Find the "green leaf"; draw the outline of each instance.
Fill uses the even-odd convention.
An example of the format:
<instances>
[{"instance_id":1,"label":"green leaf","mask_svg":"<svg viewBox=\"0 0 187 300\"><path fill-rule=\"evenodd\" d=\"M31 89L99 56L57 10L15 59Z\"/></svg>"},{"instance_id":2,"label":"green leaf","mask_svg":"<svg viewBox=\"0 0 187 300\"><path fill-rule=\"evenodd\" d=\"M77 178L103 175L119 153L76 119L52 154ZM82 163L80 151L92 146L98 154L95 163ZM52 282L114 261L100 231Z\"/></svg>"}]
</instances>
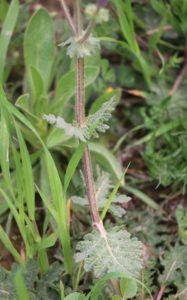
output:
<instances>
[{"instance_id":1,"label":"green leaf","mask_svg":"<svg viewBox=\"0 0 187 300\"><path fill-rule=\"evenodd\" d=\"M70 242L69 230L67 222L67 212L66 201L62 187L62 184L56 167L53 159L50 153L49 153L46 148L45 153L47 171L49 182L51 193L53 204L55 208L57 216L56 223L57 221L58 230L61 242L63 246L64 259L66 271L69 273L73 272L72 271L72 252Z\"/></svg>"},{"instance_id":2,"label":"green leaf","mask_svg":"<svg viewBox=\"0 0 187 300\"><path fill-rule=\"evenodd\" d=\"M160 206L152 199L144 193L141 191L137 189L126 184L125 187L126 190L130 193L136 196L137 197L146 204L154 209L158 210L159 208L160 210Z\"/></svg>"},{"instance_id":3,"label":"green leaf","mask_svg":"<svg viewBox=\"0 0 187 300\"><path fill-rule=\"evenodd\" d=\"M32 94L32 99L34 103L35 103L44 92L44 80L43 80L39 70L35 67L31 65L28 69L29 82L30 82Z\"/></svg>"},{"instance_id":4,"label":"green leaf","mask_svg":"<svg viewBox=\"0 0 187 300\"><path fill-rule=\"evenodd\" d=\"M101 219L103 220L105 218L107 211L111 208L113 200L114 201L115 201L115 197L120 186L122 181L124 180L125 172L120 179L116 184L113 189L106 202L101 215ZM129 202L131 198L126 196L127 195L123 195L119 196L121 197L123 202L120 203L127 203ZM124 214L123 212L122 216Z\"/></svg>"},{"instance_id":5,"label":"green leaf","mask_svg":"<svg viewBox=\"0 0 187 300\"><path fill-rule=\"evenodd\" d=\"M31 121L32 122L36 125L36 124L40 124L42 122L41 118L39 118L31 112L31 110L29 106L29 94L23 94L25 95L21 95L17 100L16 103L15 103L17 107L19 107L26 115L27 113L27 115Z\"/></svg>"},{"instance_id":6,"label":"green leaf","mask_svg":"<svg viewBox=\"0 0 187 300\"><path fill-rule=\"evenodd\" d=\"M55 98L51 106L50 111L59 114L59 110L62 111L62 110L67 103L71 98L71 97L75 95L75 93L76 73L74 69L66 74L61 78L57 84L55 96ZM98 77L100 68L91 66L86 66L85 69L85 87L86 87L93 83L96 79Z\"/></svg>"},{"instance_id":7,"label":"green leaf","mask_svg":"<svg viewBox=\"0 0 187 300\"><path fill-rule=\"evenodd\" d=\"M69 186L71 180L80 161L82 157L84 150L85 146L84 144L80 144L80 145L76 150L70 160L68 164L64 180L64 192L66 193Z\"/></svg>"},{"instance_id":8,"label":"green leaf","mask_svg":"<svg viewBox=\"0 0 187 300\"><path fill-rule=\"evenodd\" d=\"M187 249L186 245L184 246L177 245L173 248L172 248L164 254L164 258L162 258L162 266L164 267L164 271L163 274L160 279L161 279L162 284L165 285L172 282L175 282L175 278L176 272L180 270L183 271L184 268L186 268L187 260Z\"/></svg>"},{"instance_id":9,"label":"green leaf","mask_svg":"<svg viewBox=\"0 0 187 300\"><path fill-rule=\"evenodd\" d=\"M106 124L111 117L111 114L113 110L114 110L117 103L115 97L113 97L108 101L104 102L102 105L94 114L90 115L89 115L86 126L87 126L88 130L88 135L90 139L92 137L90 136L99 137L99 133L105 133L109 128L110 127Z\"/></svg>"},{"instance_id":10,"label":"green leaf","mask_svg":"<svg viewBox=\"0 0 187 300\"><path fill-rule=\"evenodd\" d=\"M118 15L121 28L123 35L127 42L129 46L129 48L134 55L138 61L142 72L144 76L147 83L150 84L150 69L139 48L136 38L136 36L134 28L134 24L133 18L134 18L131 4L131 0L126 0L124 4L122 0L113 0L114 3L117 9L117 13Z\"/></svg>"},{"instance_id":11,"label":"green leaf","mask_svg":"<svg viewBox=\"0 0 187 300\"><path fill-rule=\"evenodd\" d=\"M126 275L124 273L118 272L113 272L104 276L104 277L97 281L95 285L91 291L91 295L90 300L98 300L100 294L102 289L107 282L108 281L112 279L119 278L126 278ZM149 290L143 283L136 279L136 282L140 285L146 290L149 295L151 300L153 300L153 298Z\"/></svg>"},{"instance_id":12,"label":"green leaf","mask_svg":"<svg viewBox=\"0 0 187 300\"><path fill-rule=\"evenodd\" d=\"M123 34L127 41L133 53L138 54L140 53L139 47L137 42L136 40L134 28L133 23L133 15L132 11L131 2L130 0L127 0L125 4L123 4L122 0L114 0L114 2L116 6L119 19L121 27Z\"/></svg>"},{"instance_id":13,"label":"green leaf","mask_svg":"<svg viewBox=\"0 0 187 300\"><path fill-rule=\"evenodd\" d=\"M165 5L162 1L156 0L151 0L151 5L154 10L159 14L164 17L165 17L167 12L168 12Z\"/></svg>"},{"instance_id":14,"label":"green leaf","mask_svg":"<svg viewBox=\"0 0 187 300\"><path fill-rule=\"evenodd\" d=\"M105 233L102 237L98 231L94 231L84 236L84 240L78 243L76 248L78 252L75 256L75 261L79 262L84 260L84 267L86 272L93 270L96 277L101 277L106 274L112 272L123 272L128 277L138 277L140 270L142 267L142 244L135 238L130 238L130 234L126 231L118 231L113 230L113 231Z\"/></svg>"},{"instance_id":15,"label":"green leaf","mask_svg":"<svg viewBox=\"0 0 187 300\"><path fill-rule=\"evenodd\" d=\"M46 237L43 237L41 241L39 246L41 250L42 249L46 249L52 247L53 247L57 240L58 236L58 235L57 231L54 231L53 233Z\"/></svg>"},{"instance_id":16,"label":"green leaf","mask_svg":"<svg viewBox=\"0 0 187 300\"><path fill-rule=\"evenodd\" d=\"M31 162L30 159L29 153L22 135L20 130L16 125L16 130L19 143L21 156L22 164L22 168L24 180L23 180L25 195L27 206L29 217L33 222L35 219L35 195L34 180Z\"/></svg>"},{"instance_id":17,"label":"green leaf","mask_svg":"<svg viewBox=\"0 0 187 300\"><path fill-rule=\"evenodd\" d=\"M50 148L54 149L56 147L63 145L64 147L77 148L79 144L79 141L74 138L72 138L63 134L62 129L61 129L54 127L53 127L49 134L48 134L46 142L48 148L50 149Z\"/></svg>"},{"instance_id":18,"label":"green leaf","mask_svg":"<svg viewBox=\"0 0 187 300\"><path fill-rule=\"evenodd\" d=\"M116 101L114 97L108 101L106 101L101 107L101 108L92 115L89 116L87 121L85 124L85 126L81 128L73 125L71 123L67 123L62 117L57 117L52 114L48 115L43 114L43 119L46 120L51 124L56 126L56 127L64 130L64 132L67 136L74 137L78 138L80 141L85 142L93 136L97 139L99 137L99 133L104 133L109 127L106 123L110 118L111 117L111 113L114 109L116 104Z\"/></svg>"},{"instance_id":19,"label":"green leaf","mask_svg":"<svg viewBox=\"0 0 187 300\"><path fill-rule=\"evenodd\" d=\"M118 181L114 187L110 179L111 179L109 174L105 172L101 171L99 167L97 167L96 170L96 179L94 183L96 195L97 207L99 210L103 210L101 217L102 220L106 214L108 210L116 217L120 218L121 217L125 214L125 210L121 205L129 202L131 198L126 196L127 195L116 195L119 187L124 176ZM82 206L88 206L89 204L88 198L85 196L84 198L75 196L70 197L74 203L79 205ZM110 192L111 189L113 189L111 193L110 195Z\"/></svg>"},{"instance_id":20,"label":"green leaf","mask_svg":"<svg viewBox=\"0 0 187 300\"><path fill-rule=\"evenodd\" d=\"M120 287L122 295L125 299L130 299L136 296L138 287L137 286L137 281L135 279L129 278L124 278L122 279L121 279L120 283Z\"/></svg>"},{"instance_id":21,"label":"green leaf","mask_svg":"<svg viewBox=\"0 0 187 300\"><path fill-rule=\"evenodd\" d=\"M85 296L79 293L75 292L76 293L73 293L69 295L66 297L65 296L65 300L85 300L86 299Z\"/></svg>"},{"instance_id":22,"label":"green leaf","mask_svg":"<svg viewBox=\"0 0 187 300\"><path fill-rule=\"evenodd\" d=\"M18 120L31 130L31 132L32 132L43 147L45 150L46 148L46 147L40 136L37 131L27 118L21 113L17 110L13 104L6 99L6 95L5 94L1 82L0 84L0 101L1 105L3 105L7 111L14 115Z\"/></svg>"},{"instance_id":23,"label":"green leaf","mask_svg":"<svg viewBox=\"0 0 187 300\"><path fill-rule=\"evenodd\" d=\"M14 282L16 289L16 290L18 297L19 300L28 300L30 299L28 290L27 289L21 270L18 270L15 275L14 278Z\"/></svg>"},{"instance_id":24,"label":"green leaf","mask_svg":"<svg viewBox=\"0 0 187 300\"><path fill-rule=\"evenodd\" d=\"M0 132L1 139L0 152L0 163L3 175L6 182L6 184L9 190L12 194L12 195L14 194L13 191L12 182L10 172L10 166L9 155L10 139L9 132L7 126L6 121L4 117L3 110L5 114L6 113L3 109L2 107L1 109L1 113Z\"/></svg>"},{"instance_id":25,"label":"green leaf","mask_svg":"<svg viewBox=\"0 0 187 300\"><path fill-rule=\"evenodd\" d=\"M25 33L24 40L24 54L27 71L29 73L31 66L35 68L35 86L37 83L36 78L38 78L40 74L44 84L44 90L47 91L51 80L51 75L54 57L55 55L55 40L53 27L53 23L51 18L46 10L43 8L35 12L35 13L30 20ZM41 79L40 81L40 91L41 89ZM37 85L37 89L39 88Z\"/></svg>"},{"instance_id":26,"label":"green leaf","mask_svg":"<svg viewBox=\"0 0 187 300\"><path fill-rule=\"evenodd\" d=\"M123 172L120 164L111 152L99 143L89 143L89 148L92 154L93 161L94 160L95 160L106 170L113 175L113 177L115 180L115 182L119 181L123 174Z\"/></svg>"},{"instance_id":27,"label":"green leaf","mask_svg":"<svg viewBox=\"0 0 187 300\"><path fill-rule=\"evenodd\" d=\"M123 300L121 296L117 295L116 295L112 297L112 300Z\"/></svg>"},{"instance_id":28,"label":"green leaf","mask_svg":"<svg viewBox=\"0 0 187 300\"><path fill-rule=\"evenodd\" d=\"M11 4L10 4L8 12L0 35L0 70L0 81L3 81L4 67L5 67L6 59L7 52L11 37L15 26L17 21L19 10L19 1L17 0L12 0Z\"/></svg>"},{"instance_id":29,"label":"green leaf","mask_svg":"<svg viewBox=\"0 0 187 300\"><path fill-rule=\"evenodd\" d=\"M4 22L5 19L8 11L9 6L7 2L7 0L1 0L0 5L0 20Z\"/></svg>"},{"instance_id":30,"label":"green leaf","mask_svg":"<svg viewBox=\"0 0 187 300\"><path fill-rule=\"evenodd\" d=\"M2 227L1 225L0 228L0 239L8 250L19 263L22 263L23 262L22 258L13 245L8 236Z\"/></svg>"},{"instance_id":31,"label":"green leaf","mask_svg":"<svg viewBox=\"0 0 187 300\"><path fill-rule=\"evenodd\" d=\"M116 89L114 90L110 93L106 92L93 102L93 103L89 112L90 115L93 114L99 110L104 103L108 103L106 102L109 101L114 97L116 101L116 105L120 100L121 95L121 91L120 89Z\"/></svg>"}]
</instances>

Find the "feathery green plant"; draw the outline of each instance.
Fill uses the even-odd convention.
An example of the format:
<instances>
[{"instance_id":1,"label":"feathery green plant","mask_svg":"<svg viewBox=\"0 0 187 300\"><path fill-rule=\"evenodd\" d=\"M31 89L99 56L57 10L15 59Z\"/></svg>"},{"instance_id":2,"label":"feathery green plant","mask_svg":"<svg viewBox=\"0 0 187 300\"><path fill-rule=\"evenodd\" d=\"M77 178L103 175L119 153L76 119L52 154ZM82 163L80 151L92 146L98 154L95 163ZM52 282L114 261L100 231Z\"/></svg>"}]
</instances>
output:
<instances>
[{"instance_id":1,"label":"feathery green plant","mask_svg":"<svg viewBox=\"0 0 187 300\"><path fill-rule=\"evenodd\" d=\"M77 261L85 261L84 267L86 271L94 269L95 275L99 277L108 272L124 272L126 276L137 277L142 264L141 257L141 243L131 238L127 232L123 231L117 231L107 232L104 227L103 222L100 218L94 182L89 144L86 144L84 149L83 158L82 157L87 197L91 213L93 228L93 232L87 235L84 240L77 245L79 252L75 257ZM96 10L93 18L87 28L83 30L81 6L81 0L75 0L75 21L72 19L65 1L61 0L65 15L74 36L62 45L64 46L68 45L67 53L71 58L75 58L76 64L76 99L75 110L77 127L73 127L60 118L52 116L45 116L43 117L58 127L65 129L67 133L70 132L70 135L74 135L84 142L86 142L86 135L85 127L89 133L98 136L98 133L105 132L108 127L105 122L109 120L110 114L114 107L114 100L104 103L101 108L97 112L86 119L85 114L85 86L84 82L85 62L85 57L90 56L98 46L98 40L91 35L93 29L96 23L96 17L100 9L107 1L98 1ZM100 256L99 245L103 251L103 255Z\"/></svg>"}]
</instances>

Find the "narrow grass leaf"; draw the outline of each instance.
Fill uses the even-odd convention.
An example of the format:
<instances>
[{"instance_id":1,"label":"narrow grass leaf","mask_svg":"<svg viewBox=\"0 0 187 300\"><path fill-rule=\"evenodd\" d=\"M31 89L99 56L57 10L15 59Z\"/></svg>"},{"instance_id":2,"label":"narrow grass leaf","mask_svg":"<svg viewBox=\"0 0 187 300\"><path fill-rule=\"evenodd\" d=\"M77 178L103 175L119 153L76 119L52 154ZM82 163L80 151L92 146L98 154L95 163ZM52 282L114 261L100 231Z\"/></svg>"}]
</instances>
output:
<instances>
[{"instance_id":1,"label":"narrow grass leaf","mask_svg":"<svg viewBox=\"0 0 187 300\"><path fill-rule=\"evenodd\" d=\"M125 185L125 187L126 191L127 191L132 194L138 198L143 202L152 208L158 210L160 209L160 206L152 199L144 193L141 191L128 185Z\"/></svg>"},{"instance_id":2,"label":"narrow grass leaf","mask_svg":"<svg viewBox=\"0 0 187 300\"><path fill-rule=\"evenodd\" d=\"M111 152L99 143L89 143L89 148L92 154L93 159L95 159L99 164L103 166L104 169L110 172L115 180L115 182L118 182L121 178L123 174L123 172L120 164Z\"/></svg>"},{"instance_id":3,"label":"narrow grass leaf","mask_svg":"<svg viewBox=\"0 0 187 300\"><path fill-rule=\"evenodd\" d=\"M23 180L25 195L27 206L29 216L32 221L36 220L35 219L35 194L34 181L32 167L30 159L28 150L20 130L17 125L16 127L16 130L20 148L20 150L21 158L22 162Z\"/></svg>"},{"instance_id":4,"label":"narrow grass leaf","mask_svg":"<svg viewBox=\"0 0 187 300\"><path fill-rule=\"evenodd\" d=\"M0 227L0 239L9 252L10 252L17 262L21 263L23 262L22 258L10 240L8 236L2 227L1 225Z\"/></svg>"},{"instance_id":5,"label":"narrow grass leaf","mask_svg":"<svg viewBox=\"0 0 187 300\"><path fill-rule=\"evenodd\" d=\"M69 162L67 168L64 180L64 193L66 194L68 188L72 178L79 163L82 157L84 151L85 145L82 143L81 143L74 153Z\"/></svg>"},{"instance_id":6,"label":"narrow grass leaf","mask_svg":"<svg viewBox=\"0 0 187 300\"><path fill-rule=\"evenodd\" d=\"M30 299L28 290L27 289L24 279L23 274L22 276L21 270L18 270L15 275L14 278L14 282L18 298L18 300L28 300Z\"/></svg>"},{"instance_id":7,"label":"narrow grass leaf","mask_svg":"<svg viewBox=\"0 0 187 300\"><path fill-rule=\"evenodd\" d=\"M0 77L0 81L3 81L4 69L6 61L6 58L7 52L11 37L17 21L19 10L19 1L17 0L12 0L11 4L9 6L8 12L6 16L0 36Z\"/></svg>"},{"instance_id":8,"label":"narrow grass leaf","mask_svg":"<svg viewBox=\"0 0 187 300\"><path fill-rule=\"evenodd\" d=\"M53 159L51 155L48 151L45 151L46 157L46 163L49 182L52 198L58 217L56 221L58 226L59 234L60 238L63 248L65 267L67 272L70 273L72 272L72 252L70 242L69 230L68 225L67 218L67 214L66 199L65 199L61 181L56 167Z\"/></svg>"},{"instance_id":9,"label":"narrow grass leaf","mask_svg":"<svg viewBox=\"0 0 187 300\"><path fill-rule=\"evenodd\" d=\"M113 200L117 193L119 188L120 188L122 182L124 182L124 177L127 171L129 166L128 165L125 171L122 175L121 177L116 184L113 189L109 197L103 210L101 214L101 219L103 220L105 218L106 214L110 208L111 205Z\"/></svg>"},{"instance_id":10,"label":"narrow grass leaf","mask_svg":"<svg viewBox=\"0 0 187 300\"><path fill-rule=\"evenodd\" d=\"M3 107L1 110L0 135L1 137L0 154L0 163L2 172L7 186L12 195L14 194L13 190L11 177L10 170L9 154L10 140L9 132L7 126L3 113Z\"/></svg>"},{"instance_id":11,"label":"narrow grass leaf","mask_svg":"<svg viewBox=\"0 0 187 300\"><path fill-rule=\"evenodd\" d=\"M6 201L7 204L12 214L13 215L19 230L22 237L24 241L26 247L27 253L27 254L30 258L32 256L32 252L30 248L30 246L28 242L26 229L25 225L22 221L19 214L18 214L17 210L15 206L5 192L0 188L0 193Z\"/></svg>"}]
</instances>

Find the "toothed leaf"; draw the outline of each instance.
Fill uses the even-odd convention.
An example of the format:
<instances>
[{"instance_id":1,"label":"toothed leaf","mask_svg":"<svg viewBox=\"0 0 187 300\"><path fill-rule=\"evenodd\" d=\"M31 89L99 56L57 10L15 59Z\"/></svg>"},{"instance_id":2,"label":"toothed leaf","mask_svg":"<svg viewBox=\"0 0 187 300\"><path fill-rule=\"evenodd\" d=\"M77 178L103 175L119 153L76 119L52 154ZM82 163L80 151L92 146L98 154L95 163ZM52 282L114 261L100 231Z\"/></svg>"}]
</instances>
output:
<instances>
[{"instance_id":1,"label":"toothed leaf","mask_svg":"<svg viewBox=\"0 0 187 300\"><path fill-rule=\"evenodd\" d=\"M93 270L96 277L101 277L107 273L114 272L124 272L127 277L138 277L140 271L142 267L142 244L135 238L131 238L129 233L126 231L115 231L107 232L106 238L102 237L101 236L98 231L94 231L88 234L84 238L84 240L78 243L76 248L78 252L75 256L75 261L80 262L84 260L84 267L86 272Z\"/></svg>"},{"instance_id":2,"label":"toothed leaf","mask_svg":"<svg viewBox=\"0 0 187 300\"><path fill-rule=\"evenodd\" d=\"M86 128L79 128L71 124L66 122L63 118L59 117L55 117L55 116L51 114L49 115L43 115L43 119L47 121L49 123L56 126L56 127L64 130L65 134L71 137L75 137L79 139L84 142L86 142L87 138L88 138L87 133L87 132Z\"/></svg>"},{"instance_id":3,"label":"toothed leaf","mask_svg":"<svg viewBox=\"0 0 187 300\"><path fill-rule=\"evenodd\" d=\"M105 207L107 201L110 194L110 192L113 187L112 182L111 184L110 176L109 174L105 172L101 172L100 169L97 169L97 179L95 182L95 187L97 203L97 207L100 211L101 210ZM109 210L114 216L118 217L122 217L126 212L124 208L119 205L119 204L123 204L128 203L131 199L131 198L125 195L117 195L113 200L112 204L110 206ZM85 197L72 196L71 198L74 203L79 205L82 206L88 206L89 204L88 199L89 198ZM84 177L83 180L84 182Z\"/></svg>"},{"instance_id":4,"label":"toothed leaf","mask_svg":"<svg viewBox=\"0 0 187 300\"><path fill-rule=\"evenodd\" d=\"M99 133L104 133L110 127L105 123L110 119L111 115L111 113L114 109L116 104L115 96L109 101L105 102L102 106L97 112L92 115L89 116L87 122L83 128L77 127L71 124L66 122L63 118L54 116L53 114L45 115L44 113L43 118L43 119L47 121L49 123L56 126L58 128L60 128L64 130L66 135L77 138L84 142L88 140L93 136L97 138L98 136L99 138Z\"/></svg>"},{"instance_id":5,"label":"toothed leaf","mask_svg":"<svg viewBox=\"0 0 187 300\"><path fill-rule=\"evenodd\" d=\"M98 111L88 117L87 126L89 129L90 136L99 137L99 133L105 133L109 128L109 126L105 123L108 122L111 116L112 111L115 109L116 103L116 98L114 97L113 96L111 100L104 103Z\"/></svg>"}]
</instances>

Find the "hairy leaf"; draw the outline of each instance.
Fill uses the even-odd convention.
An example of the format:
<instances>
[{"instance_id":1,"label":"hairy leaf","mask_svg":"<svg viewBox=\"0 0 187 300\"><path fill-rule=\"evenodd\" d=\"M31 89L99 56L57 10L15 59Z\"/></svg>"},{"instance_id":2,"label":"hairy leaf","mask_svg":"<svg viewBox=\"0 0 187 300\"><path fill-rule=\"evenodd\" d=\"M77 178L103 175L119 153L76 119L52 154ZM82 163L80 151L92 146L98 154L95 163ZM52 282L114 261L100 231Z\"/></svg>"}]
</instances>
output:
<instances>
[{"instance_id":1,"label":"hairy leaf","mask_svg":"<svg viewBox=\"0 0 187 300\"><path fill-rule=\"evenodd\" d=\"M54 115L50 114L51 115L43 115L43 119L48 121L50 124L54 125L58 128L60 128L64 130L66 135L73 137L75 137L79 139L84 142L86 141L87 137L87 133L86 128L79 128L71 124L66 122L63 118L59 117L56 118Z\"/></svg>"},{"instance_id":2,"label":"hairy leaf","mask_svg":"<svg viewBox=\"0 0 187 300\"><path fill-rule=\"evenodd\" d=\"M111 100L104 103L98 111L88 117L87 126L89 130L89 134L92 136L97 137L99 136L98 133L102 133L107 132L105 131L109 129L109 126L105 123L110 119L112 111L115 109L116 103L116 98L114 97L113 96Z\"/></svg>"},{"instance_id":3,"label":"hairy leaf","mask_svg":"<svg viewBox=\"0 0 187 300\"><path fill-rule=\"evenodd\" d=\"M162 277L161 275L161 281L168 282L172 282L176 277L176 271L177 271L181 270L184 276L184 270L186 270L187 262L187 247L185 246L181 246L177 245L177 246L166 253L164 258L162 262L162 264L164 267L164 273Z\"/></svg>"},{"instance_id":4,"label":"hairy leaf","mask_svg":"<svg viewBox=\"0 0 187 300\"><path fill-rule=\"evenodd\" d=\"M98 209L101 210L105 207L107 201L110 194L110 192L113 187L113 185L110 179L110 175L108 173L101 171L98 167L97 170L97 178L95 182L95 189L96 193L97 205ZM112 203L110 206L109 210L114 216L121 217L125 214L125 209L120 206L119 204L123 204L128 202L132 199L131 198L125 195L119 195L114 198ZM88 199L89 198L85 197L72 196L72 201L76 204L83 206L88 206L89 204Z\"/></svg>"},{"instance_id":5,"label":"hairy leaf","mask_svg":"<svg viewBox=\"0 0 187 300\"><path fill-rule=\"evenodd\" d=\"M78 243L76 248L78 252L75 256L75 262L85 261L84 267L86 272L93 270L96 277L101 277L107 273L114 272L124 272L127 277L139 277L139 272L142 266L142 260L141 256L142 252L142 244L135 238L130 238L130 234L126 231L117 231L119 232L113 231L107 233L106 237L102 237L97 231L87 234L84 238L84 240Z\"/></svg>"},{"instance_id":6,"label":"hairy leaf","mask_svg":"<svg viewBox=\"0 0 187 300\"><path fill-rule=\"evenodd\" d=\"M105 102L99 110L95 113L89 116L87 122L84 127L80 128L66 122L63 118L60 117L56 117L52 114L48 115L43 115L43 119L48 121L50 124L54 125L58 128L60 128L64 130L66 135L70 136L71 137L75 137L84 142L89 139L93 136L97 138L99 137L99 133L104 133L110 127L105 123L110 119L111 115L111 113L114 109L116 104L115 96L109 101Z\"/></svg>"}]
</instances>

